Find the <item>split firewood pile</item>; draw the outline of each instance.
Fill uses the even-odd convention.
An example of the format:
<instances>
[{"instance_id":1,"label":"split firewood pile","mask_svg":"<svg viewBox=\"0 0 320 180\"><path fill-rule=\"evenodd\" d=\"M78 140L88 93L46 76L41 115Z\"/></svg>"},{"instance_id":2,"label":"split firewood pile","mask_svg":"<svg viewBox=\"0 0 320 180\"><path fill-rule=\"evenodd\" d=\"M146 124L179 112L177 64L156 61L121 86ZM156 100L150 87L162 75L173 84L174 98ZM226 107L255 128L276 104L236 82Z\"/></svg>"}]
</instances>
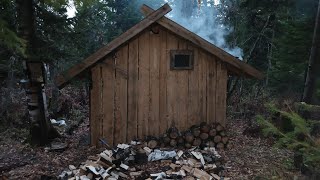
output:
<instances>
[{"instance_id":1,"label":"split firewood pile","mask_svg":"<svg viewBox=\"0 0 320 180\"><path fill-rule=\"evenodd\" d=\"M114 148L105 150L99 154L93 156L89 156L86 162L81 163L78 168L73 165L69 165L68 169L64 171L59 175L59 179L81 180L96 179L108 179L112 180L123 179L198 179L209 180L214 179L218 180L223 179L230 179L223 177L225 168L223 164L223 160L216 150L214 146L222 148L229 143L222 143L222 136L218 142L214 144L214 138L224 131L223 128L217 130L211 126L208 126L208 129L203 129L204 122L202 126L196 127L194 126L184 133L179 133L176 128L169 128L165 136L158 139L152 138L143 142L133 141L129 144L119 144ZM209 134L212 129L216 130L216 133ZM217 146L220 142L224 146ZM206 131L207 137L203 135ZM151 163L158 163L157 165ZM167 141L164 140L168 137ZM203 137L201 139L201 133Z\"/></svg>"}]
</instances>

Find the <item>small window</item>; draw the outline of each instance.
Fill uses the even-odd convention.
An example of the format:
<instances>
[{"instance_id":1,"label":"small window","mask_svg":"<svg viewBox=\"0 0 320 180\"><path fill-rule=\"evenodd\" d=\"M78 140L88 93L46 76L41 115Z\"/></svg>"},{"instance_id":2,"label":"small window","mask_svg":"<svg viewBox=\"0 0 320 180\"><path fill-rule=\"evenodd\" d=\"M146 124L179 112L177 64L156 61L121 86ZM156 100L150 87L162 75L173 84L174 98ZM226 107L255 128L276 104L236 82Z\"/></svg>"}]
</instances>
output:
<instances>
[{"instance_id":1,"label":"small window","mask_svg":"<svg viewBox=\"0 0 320 180\"><path fill-rule=\"evenodd\" d=\"M193 69L193 51L189 50L172 50L170 51L171 55L171 69L174 70L189 70Z\"/></svg>"}]
</instances>

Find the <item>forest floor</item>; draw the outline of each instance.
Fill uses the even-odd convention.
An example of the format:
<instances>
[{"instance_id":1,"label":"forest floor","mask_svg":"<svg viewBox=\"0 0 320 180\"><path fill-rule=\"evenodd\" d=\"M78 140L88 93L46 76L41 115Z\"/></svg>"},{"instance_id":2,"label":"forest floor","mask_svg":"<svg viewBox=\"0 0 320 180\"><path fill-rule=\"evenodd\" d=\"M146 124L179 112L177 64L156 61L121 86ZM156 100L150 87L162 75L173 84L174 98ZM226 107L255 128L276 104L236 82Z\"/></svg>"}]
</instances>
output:
<instances>
[{"instance_id":1,"label":"forest floor","mask_svg":"<svg viewBox=\"0 0 320 180\"><path fill-rule=\"evenodd\" d=\"M70 164L77 165L86 160L88 155L94 155L102 150L93 148L88 145L88 137L89 129L88 120L86 120L70 135L66 136L65 140L68 144L68 149L59 152L53 151L47 151L42 147L32 147L24 142L26 133L16 129L8 129L0 133L0 179L51 179L61 173ZM292 168L292 153L286 150L274 148L272 140L261 137L257 134L247 135L242 134L248 126L246 121L242 120L230 120L228 125L231 142L234 145L232 149L218 152L225 158L227 170L225 176L234 179L293 179L294 175L299 175L298 171Z\"/></svg>"}]
</instances>

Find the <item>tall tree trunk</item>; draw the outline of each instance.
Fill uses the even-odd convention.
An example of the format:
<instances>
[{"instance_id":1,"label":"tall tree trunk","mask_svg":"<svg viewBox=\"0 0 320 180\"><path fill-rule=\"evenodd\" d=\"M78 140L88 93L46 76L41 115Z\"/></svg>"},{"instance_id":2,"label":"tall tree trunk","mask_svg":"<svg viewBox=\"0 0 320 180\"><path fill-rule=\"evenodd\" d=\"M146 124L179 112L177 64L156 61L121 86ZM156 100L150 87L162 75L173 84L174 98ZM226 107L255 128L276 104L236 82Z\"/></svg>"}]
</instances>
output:
<instances>
[{"instance_id":1,"label":"tall tree trunk","mask_svg":"<svg viewBox=\"0 0 320 180\"><path fill-rule=\"evenodd\" d=\"M35 44L35 15L34 4L33 0L16 0L17 15L18 23L18 30L19 36L27 41L27 51L26 56L24 59L24 68L28 79L26 91L27 96L28 100L28 107L31 125L30 129L31 139L32 144L38 144L43 145L49 143L49 132L51 125L48 120L47 114L45 93L44 92L44 78L45 80L43 64L40 60L36 60L34 52Z\"/></svg>"},{"instance_id":2,"label":"tall tree trunk","mask_svg":"<svg viewBox=\"0 0 320 180\"><path fill-rule=\"evenodd\" d=\"M318 9L315 21L315 25L313 39L310 56L308 65L308 69L306 78L305 83L303 96L302 101L308 103L308 104L313 103L314 103L314 99L313 98L315 93L315 89L317 76L317 71L319 71L320 65L320 58L319 54L320 52L320 0L319 0L318 5Z\"/></svg>"}]
</instances>

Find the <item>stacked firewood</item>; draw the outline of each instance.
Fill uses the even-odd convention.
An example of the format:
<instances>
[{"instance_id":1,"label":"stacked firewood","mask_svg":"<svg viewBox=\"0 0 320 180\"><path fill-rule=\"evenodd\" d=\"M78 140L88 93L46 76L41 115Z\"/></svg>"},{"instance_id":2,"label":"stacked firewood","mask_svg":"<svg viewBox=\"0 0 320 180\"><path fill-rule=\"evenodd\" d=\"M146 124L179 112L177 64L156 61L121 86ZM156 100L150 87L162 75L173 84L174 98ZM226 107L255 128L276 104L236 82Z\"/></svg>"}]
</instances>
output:
<instances>
[{"instance_id":1,"label":"stacked firewood","mask_svg":"<svg viewBox=\"0 0 320 180\"><path fill-rule=\"evenodd\" d=\"M199 125L194 125L190 127L187 131L181 132L175 127L170 127L167 131L163 136L159 138L151 137L147 137L146 140L148 142L148 146L152 149L158 146L163 147L171 147L186 148L188 149L195 146L200 148L207 147L215 147L218 149L230 148L229 139L226 133L225 129L222 125L218 123L208 124L204 122Z\"/></svg>"}]
</instances>

